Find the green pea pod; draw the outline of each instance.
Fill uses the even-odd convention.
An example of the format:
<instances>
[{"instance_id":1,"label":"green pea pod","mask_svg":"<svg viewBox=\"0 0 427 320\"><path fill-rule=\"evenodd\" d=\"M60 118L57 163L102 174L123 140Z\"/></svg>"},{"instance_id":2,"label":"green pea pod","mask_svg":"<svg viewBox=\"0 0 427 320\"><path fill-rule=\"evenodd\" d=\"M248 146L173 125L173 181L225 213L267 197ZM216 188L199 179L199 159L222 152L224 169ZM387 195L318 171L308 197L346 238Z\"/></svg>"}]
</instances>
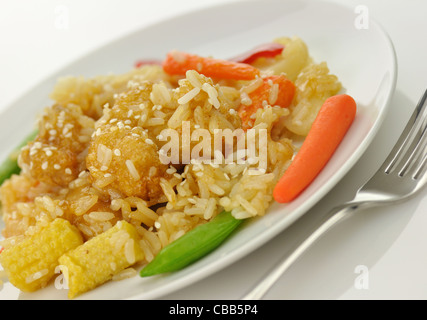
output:
<instances>
[{"instance_id":1,"label":"green pea pod","mask_svg":"<svg viewBox=\"0 0 427 320\"><path fill-rule=\"evenodd\" d=\"M158 274L176 271L181 269L201 258L215 249L240 225L243 220L237 219L232 216L230 212L224 211L208 222L198 226L185 234L162 249L154 259L140 271L140 277L146 277Z\"/></svg>"},{"instance_id":2,"label":"green pea pod","mask_svg":"<svg viewBox=\"0 0 427 320\"><path fill-rule=\"evenodd\" d=\"M18 174L21 170L18 165L17 160L20 151L22 147L23 147L29 142L33 140L37 136L38 132L37 130L33 132L29 135L29 136L25 138L23 142L8 156L0 166L0 185L7 179L11 177L13 173L14 174Z\"/></svg>"}]
</instances>

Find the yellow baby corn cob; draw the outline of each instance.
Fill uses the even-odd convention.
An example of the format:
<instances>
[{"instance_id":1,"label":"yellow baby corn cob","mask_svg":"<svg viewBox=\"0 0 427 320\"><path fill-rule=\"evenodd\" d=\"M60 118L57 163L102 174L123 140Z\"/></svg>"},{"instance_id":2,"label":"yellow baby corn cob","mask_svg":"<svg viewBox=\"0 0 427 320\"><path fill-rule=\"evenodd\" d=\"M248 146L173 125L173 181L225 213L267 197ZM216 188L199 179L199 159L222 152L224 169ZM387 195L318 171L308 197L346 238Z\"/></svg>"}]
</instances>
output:
<instances>
[{"instance_id":1,"label":"yellow baby corn cob","mask_svg":"<svg viewBox=\"0 0 427 320\"><path fill-rule=\"evenodd\" d=\"M111 279L116 274L144 258L144 255L138 244L138 235L134 226L125 221L119 221L116 225L105 232L91 239L77 248L64 254L59 260L61 269L67 282L69 288L68 297L71 299L82 293L92 289Z\"/></svg>"},{"instance_id":2,"label":"yellow baby corn cob","mask_svg":"<svg viewBox=\"0 0 427 320\"><path fill-rule=\"evenodd\" d=\"M37 290L45 286L48 282L55 274L55 268L57 267L59 257L68 251L81 245L83 240L78 230L66 220L58 218L41 228L33 234L25 237L22 241L11 247L3 251L0 255L0 262L4 269L11 283L16 287L23 291L30 292Z\"/></svg>"}]
</instances>

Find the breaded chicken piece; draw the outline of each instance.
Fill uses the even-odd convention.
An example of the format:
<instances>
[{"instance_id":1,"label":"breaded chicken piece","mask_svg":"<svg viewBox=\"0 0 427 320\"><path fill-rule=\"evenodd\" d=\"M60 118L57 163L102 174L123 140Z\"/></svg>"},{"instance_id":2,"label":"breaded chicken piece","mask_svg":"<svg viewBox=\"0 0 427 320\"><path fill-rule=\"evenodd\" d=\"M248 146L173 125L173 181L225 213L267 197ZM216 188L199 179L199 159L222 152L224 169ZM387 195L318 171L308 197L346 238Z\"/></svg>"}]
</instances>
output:
<instances>
[{"instance_id":1,"label":"breaded chicken piece","mask_svg":"<svg viewBox=\"0 0 427 320\"><path fill-rule=\"evenodd\" d=\"M34 141L30 143L22 151L19 158L19 164L25 174L32 176L36 180L51 185L56 185L61 187L65 187L76 178L83 169L80 164L84 163L82 154L87 148L94 126L94 120L82 114L80 107L71 104L66 107L59 105L55 105L50 108L46 108L45 112L39 123L39 134Z\"/></svg>"},{"instance_id":2,"label":"breaded chicken piece","mask_svg":"<svg viewBox=\"0 0 427 320\"><path fill-rule=\"evenodd\" d=\"M114 188L126 196L136 196L148 201L154 201L160 197L163 193L159 183L161 178L165 176L168 167L160 162L157 152L157 148L152 141L148 139L142 128L137 127L133 129L110 126L109 128L95 137L92 141L86 161L89 170L96 184L96 180L111 177L112 181L107 187Z\"/></svg>"},{"instance_id":3,"label":"breaded chicken piece","mask_svg":"<svg viewBox=\"0 0 427 320\"><path fill-rule=\"evenodd\" d=\"M34 200L38 195L43 194L56 193L58 190L50 188L51 186L41 183L29 176L21 174L22 175L14 175L3 183L0 188L0 198L2 213L2 217L5 224L5 229L2 230L2 235L7 238L13 236L23 235L29 224L34 225L35 221L34 217L30 217L22 211L22 205L27 207L32 211Z\"/></svg>"},{"instance_id":4,"label":"breaded chicken piece","mask_svg":"<svg viewBox=\"0 0 427 320\"><path fill-rule=\"evenodd\" d=\"M153 84L149 82L144 82L118 97L114 106L107 112L107 116L100 119L96 125L96 131L92 139L86 161L86 165L95 183L104 180L109 181L99 183L103 185L109 183L105 187L116 189L125 196L137 196L151 203L158 203L162 198L163 192L160 186L160 179L166 177L167 165L161 163L157 152L159 147L155 144L155 138L149 135L143 126L147 117L145 112L152 109L154 104L150 99Z\"/></svg>"}]
</instances>

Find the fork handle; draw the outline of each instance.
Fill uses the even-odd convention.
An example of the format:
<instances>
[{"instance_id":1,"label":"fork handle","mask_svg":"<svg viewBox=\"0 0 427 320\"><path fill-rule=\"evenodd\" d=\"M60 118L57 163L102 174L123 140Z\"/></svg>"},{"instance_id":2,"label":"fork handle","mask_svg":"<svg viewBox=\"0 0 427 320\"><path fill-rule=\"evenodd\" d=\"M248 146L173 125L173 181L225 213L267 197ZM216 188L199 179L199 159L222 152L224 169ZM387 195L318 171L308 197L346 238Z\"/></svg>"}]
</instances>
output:
<instances>
[{"instance_id":1,"label":"fork handle","mask_svg":"<svg viewBox=\"0 0 427 320\"><path fill-rule=\"evenodd\" d=\"M265 277L252 288L246 295L241 298L243 300L260 300L268 292L275 283L292 264L313 244L323 235L339 222L350 216L354 212L359 209L363 202L349 202L331 210L329 214L331 216L319 226L302 242L288 255L281 260L273 269L268 272Z\"/></svg>"}]
</instances>

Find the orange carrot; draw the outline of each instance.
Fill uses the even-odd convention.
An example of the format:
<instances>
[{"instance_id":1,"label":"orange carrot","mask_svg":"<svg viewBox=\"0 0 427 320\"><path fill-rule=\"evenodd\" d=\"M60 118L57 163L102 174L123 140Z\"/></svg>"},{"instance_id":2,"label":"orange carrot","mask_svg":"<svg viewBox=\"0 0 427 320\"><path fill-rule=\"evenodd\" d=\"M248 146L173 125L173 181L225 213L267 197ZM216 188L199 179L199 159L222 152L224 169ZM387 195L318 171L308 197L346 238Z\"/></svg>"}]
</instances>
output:
<instances>
[{"instance_id":1,"label":"orange carrot","mask_svg":"<svg viewBox=\"0 0 427 320\"><path fill-rule=\"evenodd\" d=\"M189 70L195 70L208 77L219 79L248 80L252 80L260 73L258 69L248 64L224 60L205 57L178 51L172 51L167 54L166 58L163 62L163 68L165 72L171 75L184 75Z\"/></svg>"},{"instance_id":2,"label":"orange carrot","mask_svg":"<svg viewBox=\"0 0 427 320\"><path fill-rule=\"evenodd\" d=\"M315 178L327 163L342 140L344 136L354 120L356 112L356 104L354 100L351 96L344 94L329 97L322 106L308 134L299 151L290 165L275 187L273 194L275 200L280 203L286 203L291 201L297 197Z\"/></svg>"},{"instance_id":3,"label":"orange carrot","mask_svg":"<svg viewBox=\"0 0 427 320\"><path fill-rule=\"evenodd\" d=\"M251 117L259 108L263 108L265 101L269 104L274 105L278 105L284 108L288 108L293 99L295 92L295 85L283 75L274 75L264 78L263 79L263 83L256 89L248 94L250 101L251 99L250 105L241 104L238 110L238 113L242 121L242 127L245 131L253 126L253 120ZM273 86L277 84L278 85L277 96L274 98ZM269 101L272 93L274 101Z\"/></svg>"}]
</instances>

